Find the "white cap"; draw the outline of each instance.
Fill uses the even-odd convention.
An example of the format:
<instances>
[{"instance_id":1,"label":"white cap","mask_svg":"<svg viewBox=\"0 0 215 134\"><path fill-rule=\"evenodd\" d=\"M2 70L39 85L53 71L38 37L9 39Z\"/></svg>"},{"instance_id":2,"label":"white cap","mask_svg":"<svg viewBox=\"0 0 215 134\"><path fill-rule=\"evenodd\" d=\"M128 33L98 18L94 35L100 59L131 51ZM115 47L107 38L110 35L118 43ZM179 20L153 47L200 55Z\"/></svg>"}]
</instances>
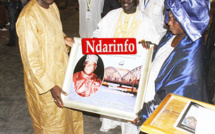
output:
<instances>
[{"instance_id":1,"label":"white cap","mask_svg":"<svg viewBox=\"0 0 215 134\"><path fill-rule=\"evenodd\" d=\"M96 63L97 65L98 57L97 55L87 55L86 58L85 62L90 61L92 61Z\"/></svg>"}]
</instances>

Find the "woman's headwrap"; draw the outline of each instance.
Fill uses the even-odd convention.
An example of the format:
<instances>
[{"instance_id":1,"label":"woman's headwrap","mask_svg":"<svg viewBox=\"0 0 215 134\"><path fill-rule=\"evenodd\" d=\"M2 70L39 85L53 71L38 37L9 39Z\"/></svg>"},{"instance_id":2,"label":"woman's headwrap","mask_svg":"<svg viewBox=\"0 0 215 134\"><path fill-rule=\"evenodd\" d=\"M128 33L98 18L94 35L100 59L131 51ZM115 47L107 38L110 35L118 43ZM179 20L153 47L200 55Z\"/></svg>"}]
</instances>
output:
<instances>
[{"instance_id":1,"label":"woman's headwrap","mask_svg":"<svg viewBox=\"0 0 215 134\"><path fill-rule=\"evenodd\" d=\"M169 9L173 14L175 18L176 18L180 25L188 36L189 36L192 41L199 39L208 27L209 22L210 18L209 15L209 11L210 1L208 0L166 0L165 3L167 10L165 21L167 24L169 19L168 14Z\"/></svg>"}]
</instances>

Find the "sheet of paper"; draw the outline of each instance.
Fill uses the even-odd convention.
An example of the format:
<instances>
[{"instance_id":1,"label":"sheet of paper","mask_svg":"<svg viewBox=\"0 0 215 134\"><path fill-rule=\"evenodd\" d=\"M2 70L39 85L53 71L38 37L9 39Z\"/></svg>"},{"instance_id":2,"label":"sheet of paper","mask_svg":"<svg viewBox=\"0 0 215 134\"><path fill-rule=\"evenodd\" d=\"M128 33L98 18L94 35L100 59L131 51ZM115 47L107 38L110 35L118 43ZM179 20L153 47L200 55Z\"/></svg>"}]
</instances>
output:
<instances>
[{"instance_id":1,"label":"sheet of paper","mask_svg":"<svg viewBox=\"0 0 215 134\"><path fill-rule=\"evenodd\" d=\"M206 109L208 108L199 107L198 112L198 120L195 132L195 134L214 134L215 132L215 126L214 128L215 120L215 112L214 110Z\"/></svg>"}]
</instances>

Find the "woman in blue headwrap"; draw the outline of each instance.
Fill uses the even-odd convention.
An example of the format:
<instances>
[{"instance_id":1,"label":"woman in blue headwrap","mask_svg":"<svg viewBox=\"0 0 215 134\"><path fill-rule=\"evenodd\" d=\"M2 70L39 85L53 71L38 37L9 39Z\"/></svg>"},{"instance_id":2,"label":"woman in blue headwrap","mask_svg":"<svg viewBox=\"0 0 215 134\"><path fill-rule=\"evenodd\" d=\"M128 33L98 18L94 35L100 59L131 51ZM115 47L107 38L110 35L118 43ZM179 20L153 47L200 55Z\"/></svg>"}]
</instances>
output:
<instances>
[{"instance_id":1,"label":"woman in blue headwrap","mask_svg":"<svg viewBox=\"0 0 215 134\"><path fill-rule=\"evenodd\" d=\"M144 105L142 110L139 112L139 117L133 122L137 124L142 124L151 114L160 103L164 99L168 93L171 93L190 98L206 102L208 102L207 95L205 87L204 66L204 43L203 32L207 29L209 21L209 0L166 0L165 5L167 9L166 20L169 26L169 30L166 34L161 40L156 51L153 56L153 60L149 80L148 87L146 90L146 97ZM148 42L140 42L146 47L149 45Z\"/></svg>"}]
</instances>

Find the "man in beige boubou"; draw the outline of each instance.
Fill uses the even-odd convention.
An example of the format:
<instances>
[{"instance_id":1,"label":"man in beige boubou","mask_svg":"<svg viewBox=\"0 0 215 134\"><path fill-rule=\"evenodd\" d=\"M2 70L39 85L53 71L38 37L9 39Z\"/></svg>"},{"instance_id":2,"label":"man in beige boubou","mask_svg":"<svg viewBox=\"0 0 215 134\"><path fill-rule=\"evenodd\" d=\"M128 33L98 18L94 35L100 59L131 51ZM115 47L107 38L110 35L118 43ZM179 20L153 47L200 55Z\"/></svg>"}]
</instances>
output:
<instances>
[{"instance_id":1,"label":"man in beige boubou","mask_svg":"<svg viewBox=\"0 0 215 134\"><path fill-rule=\"evenodd\" d=\"M83 134L83 117L81 112L79 112L65 108L63 108L63 102L61 98L61 94L66 95L68 94L61 89L63 82L68 60L68 52L65 43L70 46L72 45L73 39L69 37L65 37L63 31L58 8L57 7L53 0L31 0L24 8L21 13L18 19L16 24L17 32L19 39L19 46L24 69L24 75L25 89L29 112L31 116L33 124L35 134Z\"/></svg>"}]
</instances>

